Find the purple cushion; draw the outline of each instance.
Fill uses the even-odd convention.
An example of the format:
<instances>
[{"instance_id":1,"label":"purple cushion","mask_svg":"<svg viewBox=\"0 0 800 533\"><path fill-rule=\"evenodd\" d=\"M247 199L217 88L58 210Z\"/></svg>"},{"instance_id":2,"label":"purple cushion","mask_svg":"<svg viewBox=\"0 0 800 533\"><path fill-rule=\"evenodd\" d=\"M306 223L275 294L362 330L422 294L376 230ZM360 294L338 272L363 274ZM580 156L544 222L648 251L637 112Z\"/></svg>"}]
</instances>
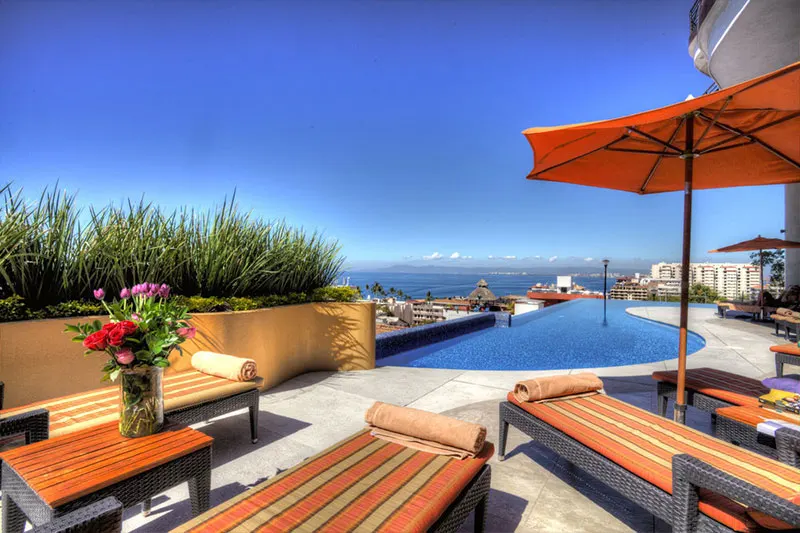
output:
<instances>
[{"instance_id":1,"label":"purple cushion","mask_svg":"<svg viewBox=\"0 0 800 533\"><path fill-rule=\"evenodd\" d=\"M763 385L771 389L775 389L795 393L800 393L800 375L793 374L781 377L768 378L762 381Z\"/></svg>"}]
</instances>

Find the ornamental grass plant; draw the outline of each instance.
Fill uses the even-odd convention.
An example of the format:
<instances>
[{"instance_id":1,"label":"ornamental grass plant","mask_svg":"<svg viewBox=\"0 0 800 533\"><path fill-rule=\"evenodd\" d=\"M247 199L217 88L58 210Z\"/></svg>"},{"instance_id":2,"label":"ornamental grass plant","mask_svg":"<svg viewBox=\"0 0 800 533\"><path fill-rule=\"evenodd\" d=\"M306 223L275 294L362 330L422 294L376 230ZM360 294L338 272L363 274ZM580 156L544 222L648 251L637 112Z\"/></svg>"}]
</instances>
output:
<instances>
[{"instance_id":1,"label":"ornamental grass plant","mask_svg":"<svg viewBox=\"0 0 800 533\"><path fill-rule=\"evenodd\" d=\"M78 206L75 195L59 192L56 186L43 192L36 202L25 201L21 191L5 186L0 191L0 298L18 296L27 308L35 311L72 301L81 301L93 288L102 287L114 294L142 279L158 279L171 286L178 295L226 298L235 297L258 298L303 294L311 296L316 290L329 286L339 274L343 260L338 242L327 239L321 233L292 227L282 220L267 220L239 210L234 195L215 207L202 211L186 208L167 211L153 203L128 201L120 205L83 209Z\"/></svg>"}]
</instances>

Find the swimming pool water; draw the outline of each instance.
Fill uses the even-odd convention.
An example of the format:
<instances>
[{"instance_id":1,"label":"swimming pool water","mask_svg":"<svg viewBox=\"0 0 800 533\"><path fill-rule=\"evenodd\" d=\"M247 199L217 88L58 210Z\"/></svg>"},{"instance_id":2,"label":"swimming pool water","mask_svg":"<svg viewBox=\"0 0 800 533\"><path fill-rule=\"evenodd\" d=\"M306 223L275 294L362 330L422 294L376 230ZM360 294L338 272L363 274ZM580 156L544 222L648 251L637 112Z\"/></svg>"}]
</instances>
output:
<instances>
[{"instance_id":1,"label":"swimming pool water","mask_svg":"<svg viewBox=\"0 0 800 533\"><path fill-rule=\"evenodd\" d=\"M607 300L607 325L603 325L603 300L582 299L561 304L512 318L512 326L507 328L490 328L381 359L377 361L378 366L397 366L481 370L538 370L605 367L660 361L677 357L678 347L678 329L672 326L632 316L626 312L627 308L645 306L678 306L670 303ZM702 336L689 332L687 353L694 353L706 345Z\"/></svg>"}]
</instances>

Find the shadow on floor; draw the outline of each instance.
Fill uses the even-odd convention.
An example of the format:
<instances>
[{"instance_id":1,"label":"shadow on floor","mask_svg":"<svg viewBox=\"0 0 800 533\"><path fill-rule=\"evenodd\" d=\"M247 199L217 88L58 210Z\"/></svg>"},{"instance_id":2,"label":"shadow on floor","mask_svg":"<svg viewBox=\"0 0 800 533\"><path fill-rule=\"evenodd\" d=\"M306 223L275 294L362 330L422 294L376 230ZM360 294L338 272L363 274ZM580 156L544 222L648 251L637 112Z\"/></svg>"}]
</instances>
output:
<instances>
[{"instance_id":1,"label":"shadow on floor","mask_svg":"<svg viewBox=\"0 0 800 533\"><path fill-rule=\"evenodd\" d=\"M213 451L213 469L229 462L243 457L305 428L310 427L309 423L295 419L278 415L265 410L259 410L259 439L256 444L250 443L249 412L246 410L231 416L215 419L196 429L214 438ZM281 427L281 433L270 431L269 427Z\"/></svg>"},{"instance_id":2,"label":"shadow on floor","mask_svg":"<svg viewBox=\"0 0 800 533\"><path fill-rule=\"evenodd\" d=\"M515 531L518 527L520 523L528 502L524 499L509 493L491 488L489 495L486 518L486 527L485 531L488 533L499 532L508 532ZM461 533L472 533L474 530L474 513L473 511L458 531Z\"/></svg>"},{"instance_id":3,"label":"shadow on floor","mask_svg":"<svg viewBox=\"0 0 800 533\"><path fill-rule=\"evenodd\" d=\"M169 499L162 494L152 500L151 519L148 523L130 531L139 533L160 532L168 531L192 519L190 499L185 498L165 507L157 507ZM250 488L238 483L232 483L212 490L210 496L210 507L212 508ZM133 517L141 512L141 505L137 505L124 511L123 520Z\"/></svg>"}]
</instances>

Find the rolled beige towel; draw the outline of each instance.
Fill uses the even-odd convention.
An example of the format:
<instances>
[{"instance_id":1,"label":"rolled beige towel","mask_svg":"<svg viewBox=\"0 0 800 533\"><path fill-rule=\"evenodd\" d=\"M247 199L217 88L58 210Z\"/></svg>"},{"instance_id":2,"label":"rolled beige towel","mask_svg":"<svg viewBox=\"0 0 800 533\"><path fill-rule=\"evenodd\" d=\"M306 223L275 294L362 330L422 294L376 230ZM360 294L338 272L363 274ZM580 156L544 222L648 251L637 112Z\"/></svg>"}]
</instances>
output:
<instances>
[{"instance_id":1,"label":"rolled beige towel","mask_svg":"<svg viewBox=\"0 0 800 533\"><path fill-rule=\"evenodd\" d=\"M791 309L785 308L779 308L775 311L777 315L782 315L791 316L793 312Z\"/></svg>"},{"instance_id":2,"label":"rolled beige towel","mask_svg":"<svg viewBox=\"0 0 800 533\"><path fill-rule=\"evenodd\" d=\"M473 457L483 449L486 437L486 428L480 425L462 421L445 416L416 409L377 402L365 413L365 420L370 426L375 437L423 451L460 458Z\"/></svg>"},{"instance_id":3,"label":"rolled beige towel","mask_svg":"<svg viewBox=\"0 0 800 533\"><path fill-rule=\"evenodd\" d=\"M513 393L518 402L533 402L555 398L596 392L603 388L603 382L593 373L581 373L577 374L549 376L517 382Z\"/></svg>"},{"instance_id":4,"label":"rolled beige towel","mask_svg":"<svg viewBox=\"0 0 800 533\"><path fill-rule=\"evenodd\" d=\"M191 364L197 370L203 373L235 381L249 381L257 378L257 367L255 361L251 359L205 351L196 352L192 357Z\"/></svg>"}]
</instances>

